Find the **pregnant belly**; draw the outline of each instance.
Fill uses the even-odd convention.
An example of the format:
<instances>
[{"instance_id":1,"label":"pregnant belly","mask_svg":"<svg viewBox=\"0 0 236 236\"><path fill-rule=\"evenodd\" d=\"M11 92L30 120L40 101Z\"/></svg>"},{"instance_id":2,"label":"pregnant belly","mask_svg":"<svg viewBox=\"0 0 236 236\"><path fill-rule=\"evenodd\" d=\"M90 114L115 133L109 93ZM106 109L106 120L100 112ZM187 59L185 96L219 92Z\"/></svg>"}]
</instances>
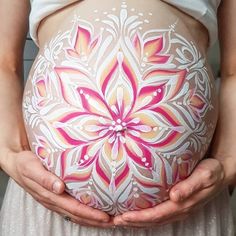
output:
<instances>
[{"instance_id":1,"label":"pregnant belly","mask_svg":"<svg viewBox=\"0 0 236 236\"><path fill-rule=\"evenodd\" d=\"M152 12L136 14L133 9L129 9L126 4L103 14L103 19L94 18L89 20L77 15L67 24L67 28L56 33L40 51L33 65L24 90L23 105L24 121L31 149L48 169L60 177L66 184L66 191L81 202L114 215L130 210L136 210L151 207L167 199L171 187L188 176L196 165L205 155L213 134L217 118L217 107L214 82L210 71L196 44L181 22L159 26L155 19Z\"/></svg>"}]
</instances>

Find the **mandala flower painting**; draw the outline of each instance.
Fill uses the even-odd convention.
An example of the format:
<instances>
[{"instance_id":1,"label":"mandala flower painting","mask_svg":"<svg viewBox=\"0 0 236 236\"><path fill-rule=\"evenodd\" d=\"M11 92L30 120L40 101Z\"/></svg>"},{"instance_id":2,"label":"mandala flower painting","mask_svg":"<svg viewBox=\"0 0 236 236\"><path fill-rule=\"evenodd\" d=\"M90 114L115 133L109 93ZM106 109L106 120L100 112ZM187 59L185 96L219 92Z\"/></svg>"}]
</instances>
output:
<instances>
[{"instance_id":1,"label":"mandala flower painting","mask_svg":"<svg viewBox=\"0 0 236 236\"><path fill-rule=\"evenodd\" d=\"M66 191L84 204L107 212L113 216L129 210L137 210L151 207L168 199L168 192L173 185L189 176L195 166L205 155L213 134L216 121L209 118L216 113L212 99L214 95L214 87L211 83L205 61L194 44L175 32L174 24L166 29L151 29L144 32L140 29L141 19L122 7L119 16L110 14L100 23L104 25L97 31L90 22L77 18L74 22L71 30L59 33L44 49L34 66L34 72L27 82L23 102L23 110L25 125L32 150L40 159L47 169L59 176L66 183Z\"/></svg>"}]
</instances>

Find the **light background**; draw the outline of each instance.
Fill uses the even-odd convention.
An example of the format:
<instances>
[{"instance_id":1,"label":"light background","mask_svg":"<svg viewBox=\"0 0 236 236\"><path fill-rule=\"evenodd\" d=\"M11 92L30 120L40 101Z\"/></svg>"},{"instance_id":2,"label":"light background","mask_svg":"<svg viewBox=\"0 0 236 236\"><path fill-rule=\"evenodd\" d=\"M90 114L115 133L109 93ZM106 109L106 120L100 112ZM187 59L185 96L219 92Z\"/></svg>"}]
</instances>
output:
<instances>
[{"instance_id":1,"label":"light background","mask_svg":"<svg viewBox=\"0 0 236 236\"><path fill-rule=\"evenodd\" d=\"M30 38L28 36L27 38L25 47L24 58L24 81L26 81L30 68L37 53L37 48ZM219 51L218 44L215 44L213 48L210 50L209 55L209 60L214 72L215 76L217 76L219 71ZM2 202L7 184L8 178L1 170L0 173L0 208L2 203ZM235 230L236 228L236 189L231 199L232 207L233 212L235 217Z\"/></svg>"}]
</instances>

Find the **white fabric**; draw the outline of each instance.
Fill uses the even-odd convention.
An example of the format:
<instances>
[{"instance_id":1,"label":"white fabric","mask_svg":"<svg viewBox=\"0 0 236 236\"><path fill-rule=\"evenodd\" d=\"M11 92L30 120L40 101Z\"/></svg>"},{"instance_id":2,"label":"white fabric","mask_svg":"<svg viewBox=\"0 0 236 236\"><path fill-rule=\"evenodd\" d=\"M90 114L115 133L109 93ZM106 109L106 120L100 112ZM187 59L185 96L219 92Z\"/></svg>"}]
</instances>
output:
<instances>
[{"instance_id":1,"label":"white fabric","mask_svg":"<svg viewBox=\"0 0 236 236\"><path fill-rule=\"evenodd\" d=\"M34 42L38 45L37 30L40 23L43 19L56 11L79 0L30 0L31 4L31 9L29 21L29 28L30 35Z\"/></svg>"},{"instance_id":2,"label":"white fabric","mask_svg":"<svg viewBox=\"0 0 236 236\"><path fill-rule=\"evenodd\" d=\"M222 0L166 0L162 0L176 7L200 21L208 30L210 39L210 47L216 41L218 32L217 31L217 9L221 1ZM42 19L43 19L54 12L68 5L79 0L75 0L31 0L30 26L30 34L35 43L38 45L37 34L37 30L40 23Z\"/></svg>"},{"instance_id":3,"label":"white fabric","mask_svg":"<svg viewBox=\"0 0 236 236\"><path fill-rule=\"evenodd\" d=\"M141 229L126 229L122 228L110 229L102 229L82 226L66 221L59 215L45 208L36 201L17 184L10 178L0 215L0 235L5 236L85 236L160 236L233 236L234 232L232 214L229 203L229 195L227 189L221 192L204 207L199 209L186 220L176 223L158 227L159 228L150 228L145 230Z\"/></svg>"}]
</instances>

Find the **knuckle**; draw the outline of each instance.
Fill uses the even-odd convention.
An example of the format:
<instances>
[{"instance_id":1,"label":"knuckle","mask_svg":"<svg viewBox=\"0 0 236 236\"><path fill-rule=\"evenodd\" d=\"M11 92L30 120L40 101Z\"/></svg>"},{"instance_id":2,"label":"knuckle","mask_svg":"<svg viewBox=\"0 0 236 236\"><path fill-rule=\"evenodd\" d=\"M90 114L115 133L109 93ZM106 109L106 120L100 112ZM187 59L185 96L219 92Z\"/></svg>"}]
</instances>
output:
<instances>
[{"instance_id":1,"label":"knuckle","mask_svg":"<svg viewBox=\"0 0 236 236\"><path fill-rule=\"evenodd\" d=\"M71 214L75 216L79 216L79 213L76 208L71 208L69 209L68 209Z\"/></svg>"},{"instance_id":2,"label":"knuckle","mask_svg":"<svg viewBox=\"0 0 236 236\"><path fill-rule=\"evenodd\" d=\"M183 182L180 189L179 198L181 200L183 200L184 197L188 197L189 195L193 194L197 186L196 184L191 181L185 181L187 182Z\"/></svg>"},{"instance_id":3,"label":"knuckle","mask_svg":"<svg viewBox=\"0 0 236 236\"><path fill-rule=\"evenodd\" d=\"M187 187L183 189L186 191L182 191L181 196L180 194L180 199L182 202L185 198L186 199L194 194L194 192L195 192L199 189L200 185L199 184L195 186L193 184L189 184L185 186Z\"/></svg>"},{"instance_id":4,"label":"knuckle","mask_svg":"<svg viewBox=\"0 0 236 236\"><path fill-rule=\"evenodd\" d=\"M42 176L41 181L41 185L46 188L46 189L51 190L50 187L50 182L48 178L48 176L44 176L46 175Z\"/></svg>"},{"instance_id":5,"label":"knuckle","mask_svg":"<svg viewBox=\"0 0 236 236\"><path fill-rule=\"evenodd\" d=\"M29 166L22 163L22 165L20 162L19 169L20 171L25 177L29 177L30 175L30 170Z\"/></svg>"},{"instance_id":6,"label":"knuckle","mask_svg":"<svg viewBox=\"0 0 236 236\"><path fill-rule=\"evenodd\" d=\"M51 199L50 192L46 191L42 191L41 194L42 198L45 200L47 201L45 202L51 202Z\"/></svg>"},{"instance_id":7,"label":"knuckle","mask_svg":"<svg viewBox=\"0 0 236 236\"><path fill-rule=\"evenodd\" d=\"M214 175L213 171L209 170L210 169L205 169L202 173L202 178L208 182L210 182L214 179Z\"/></svg>"}]
</instances>

